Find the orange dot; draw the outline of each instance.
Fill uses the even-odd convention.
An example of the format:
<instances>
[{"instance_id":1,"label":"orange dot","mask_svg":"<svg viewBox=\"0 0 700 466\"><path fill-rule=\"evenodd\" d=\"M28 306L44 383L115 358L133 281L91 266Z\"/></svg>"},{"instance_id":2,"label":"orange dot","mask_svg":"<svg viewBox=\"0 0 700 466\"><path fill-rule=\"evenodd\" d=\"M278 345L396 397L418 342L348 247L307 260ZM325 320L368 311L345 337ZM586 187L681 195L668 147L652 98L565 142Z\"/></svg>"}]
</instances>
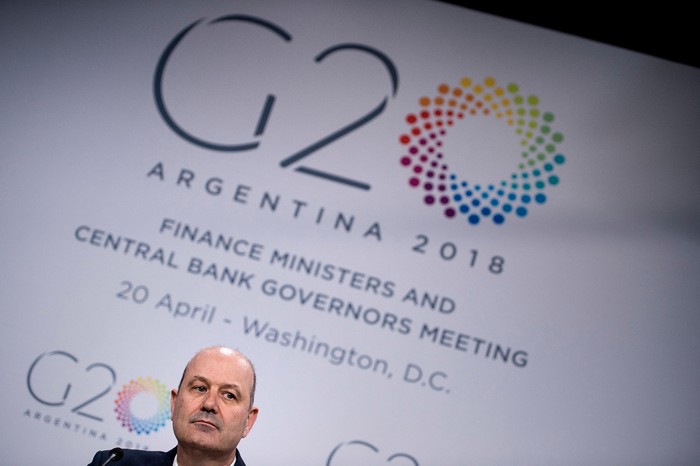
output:
<instances>
[{"instance_id":1,"label":"orange dot","mask_svg":"<svg viewBox=\"0 0 700 466\"><path fill-rule=\"evenodd\" d=\"M454 88L452 92L455 97L457 97L461 96L463 92L462 89L458 88Z\"/></svg>"},{"instance_id":2,"label":"orange dot","mask_svg":"<svg viewBox=\"0 0 700 466\"><path fill-rule=\"evenodd\" d=\"M488 108L484 108L483 110L483 114L485 115L489 115L490 114L490 110Z\"/></svg>"},{"instance_id":3,"label":"orange dot","mask_svg":"<svg viewBox=\"0 0 700 466\"><path fill-rule=\"evenodd\" d=\"M442 94L445 94L449 92L449 86L446 84L440 84L438 87L438 92Z\"/></svg>"},{"instance_id":4,"label":"orange dot","mask_svg":"<svg viewBox=\"0 0 700 466\"><path fill-rule=\"evenodd\" d=\"M502 105L505 106L509 106L511 104L510 100L506 98L502 100Z\"/></svg>"},{"instance_id":5,"label":"orange dot","mask_svg":"<svg viewBox=\"0 0 700 466\"><path fill-rule=\"evenodd\" d=\"M422 106L426 106L430 105L430 98L426 97L421 97L419 100L419 104Z\"/></svg>"},{"instance_id":6,"label":"orange dot","mask_svg":"<svg viewBox=\"0 0 700 466\"><path fill-rule=\"evenodd\" d=\"M456 101L454 99L450 99L448 102L448 104L450 107L454 107L456 105Z\"/></svg>"},{"instance_id":7,"label":"orange dot","mask_svg":"<svg viewBox=\"0 0 700 466\"><path fill-rule=\"evenodd\" d=\"M481 101L477 101L475 105L480 108L484 105L483 104Z\"/></svg>"},{"instance_id":8,"label":"orange dot","mask_svg":"<svg viewBox=\"0 0 700 466\"><path fill-rule=\"evenodd\" d=\"M474 96L471 94L467 94L465 97L465 99L469 102L473 101L474 100Z\"/></svg>"},{"instance_id":9,"label":"orange dot","mask_svg":"<svg viewBox=\"0 0 700 466\"><path fill-rule=\"evenodd\" d=\"M443 105L444 103L444 99L441 97L437 97L434 99L434 103L437 105Z\"/></svg>"},{"instance_id":10,"label":"orange dot","mask_svg":"<svg viewBox=\"0 0 700 466\"><path fill-rule=\"evenodd\" d=\"M471 108L473 109L470 109L469 113L472 115L476 115L477 111L475 108Z\"/></svg>"}]
</instances>

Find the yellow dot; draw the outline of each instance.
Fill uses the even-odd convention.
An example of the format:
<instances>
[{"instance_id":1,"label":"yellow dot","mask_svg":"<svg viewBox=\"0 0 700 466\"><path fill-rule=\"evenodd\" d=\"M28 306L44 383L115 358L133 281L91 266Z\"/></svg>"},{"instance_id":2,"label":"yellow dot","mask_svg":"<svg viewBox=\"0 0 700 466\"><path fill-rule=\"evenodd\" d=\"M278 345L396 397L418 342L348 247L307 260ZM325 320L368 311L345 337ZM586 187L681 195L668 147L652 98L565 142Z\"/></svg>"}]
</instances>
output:
<instances>
[{"instance_id":1,"label":"yellow dot","mask_svg":"<svg viewBox=\"0 0 700 466\"><path fill-rule=\"evenodd\" d=\"M489 94L485 94L483 98L484 98L485 101L490 102L492 100L492 96Z\"/></svg>"},{"instance_id":2,"label":"yellow dot","mask_svg":"<svg viewBox=\"0 0 700 466\"><path fill-rule=\"evenodd\" d=\"M502 105L504 106L508 106L512 103L511 102L508 98L502 100Z\"/></svg>"},{"instance_id":3,"label":"yellow dot","mask_svg":"<svg viewBox=\"0 0 700 466\"><path fill-rule=\"evenodd\" d=\"M498 96L503 96L505 93L504 89L499 87L494 90L494 93Z\"/></svg>"},{"instance_id":4,"label":"yellow dot","mask_svg":"<svg viewBox=\"0 0 700 466\"><path fill-rule=\"evenodd\" d=\"M477 94L481 93L483 91L483 87L481 85L478 85L474 86L474 92Z\"/></svg>"},{"instance_id":5,"label":"yellow dot","mask_svg":"<svg viewBox=\"0 0 700 466\"><path fill-rule=\"evenodd\" d=\"M463 77L460 81L461 86L467 88L472 85L472 80L468 77Z\"/></svg>"},{"instance_id":6,"label":"yellow dot","mask_svg":"<svg viewBox=\"0 0 700 466\"><path fill-rule=\"evenodd\" d=\"M492 77L486 77L484 80L484 85L487 87L492 87L494 86L496 82L494 78Z\"/></svg>"}]
</instances>

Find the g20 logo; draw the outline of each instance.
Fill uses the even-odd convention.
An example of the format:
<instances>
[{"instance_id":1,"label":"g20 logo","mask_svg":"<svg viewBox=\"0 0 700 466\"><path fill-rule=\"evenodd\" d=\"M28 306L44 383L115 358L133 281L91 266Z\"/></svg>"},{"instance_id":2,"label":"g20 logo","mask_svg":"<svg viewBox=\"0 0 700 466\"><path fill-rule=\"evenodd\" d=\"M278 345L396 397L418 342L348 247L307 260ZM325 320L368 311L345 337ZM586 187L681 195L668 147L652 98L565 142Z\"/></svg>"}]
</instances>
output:
<instances>
[{"instance_id":1,"label":"g20 logo","mask_svg":"<svg viewBox=\"0 0 700 466\"><path fill-rule=\"evenodd\" d=\"M463 216L471 226L487 219L498 225L503 224L508 216L526 217L531 206L547 203L547 189L560 184L555 168L564 163L565 158L557 149L563 141L563 134L553 129L554 114L539 110L539 97L522 95L518 85L499 86L494 78L488 77L481 83L465 77L455 86L444 84L438 85L436 97L420 97L418 109L404 118L410 128L398 138L403 151L399 163L409 171L408 186L423 191L423 204L441 207L444 216L451 219ZM512 129L520 139L519 154L521 158L516 170L500 179L484 182L475 181L452 171L442 148L444 139L460 120L479 117L496 118ZM324 137L282 158L279 163L280 168L293 168L297 172L363 190L370 190L371 186L367 181L353 179L343 174L315 168L309 164L314 154L365 126L384 112L390 99L397 96L399 73L392 60L384 53L372 47L356 43L342 43L323 49L313 60L319 64L348 52L368 54L384 66L389 86L385 96L363 115L350 121ZM187 26L173 38L162 53L157 65L153 84L156 106L165 123L178 135L190 143L209 150L225 152L243 152L255 150L259 147L277 98L274 94L266 94L250 140L225 143L208 140L187 130L169 110L163 91L163 81L171 55L193 29L203 22L199 20ZM265 19L246 15L226 15L208 22L208 26L245 23L258 26L284 43L292 42L292 35L281 27Z\"/></svg>"},{"instance_id":2,"label":"g20 logo","mask_svg":"<svg viewBox=\"0 0 700 466\"><path fill-rule=\"evenodd\" d=\"M29 367L26 380L29 393L37 401L45 406L56 407L67 407L72 413L97 421L104 422L103 417L95 412L94 404L111 392L117 380L117 374L111 366L98 362L85 365L74 355L65 351L56 350L43 353L36 358ZM148 434L156 431L164 425L169 416L169 393L166 387L158 381L140 378L135 381L133 380L118 393L115 402L118 421L130 431L139 434ZM135 396L141 394L152 396L157 406L154 414L147 418L139 418L133 414L132 403ZM89 394L73 388L76 383L78 387L95 386ZM75 390L80 394L74 395Z\"/></svg>"}]
</instances>

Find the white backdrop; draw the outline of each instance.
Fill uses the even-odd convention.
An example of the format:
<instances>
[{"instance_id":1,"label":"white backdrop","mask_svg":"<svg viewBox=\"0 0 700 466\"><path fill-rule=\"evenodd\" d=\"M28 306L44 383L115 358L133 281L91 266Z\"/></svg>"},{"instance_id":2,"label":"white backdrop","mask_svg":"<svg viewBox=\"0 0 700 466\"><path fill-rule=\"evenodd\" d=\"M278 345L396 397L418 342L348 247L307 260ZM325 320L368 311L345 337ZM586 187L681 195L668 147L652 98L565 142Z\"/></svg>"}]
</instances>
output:
<instances>
[{"instance_id":1,"label":"white backdrop","mask_svg":"<svg viewBox=\"0 0 700 466\"><path fill-rule=\"evenodd\" d=\"M1 205L3 408L1 465L86 464L98 448L170 449L174 444L166 400L188 358L200 348L214 344L235 345L251 357L258 370L259 423L240 447L248 464L376 465L547 464L696 464L700 459L700 349L697 338L700 265L699 70L440 3L422 1L284 2L17 2L5 5L0 19Z\"/></svg>"}]
</instances>

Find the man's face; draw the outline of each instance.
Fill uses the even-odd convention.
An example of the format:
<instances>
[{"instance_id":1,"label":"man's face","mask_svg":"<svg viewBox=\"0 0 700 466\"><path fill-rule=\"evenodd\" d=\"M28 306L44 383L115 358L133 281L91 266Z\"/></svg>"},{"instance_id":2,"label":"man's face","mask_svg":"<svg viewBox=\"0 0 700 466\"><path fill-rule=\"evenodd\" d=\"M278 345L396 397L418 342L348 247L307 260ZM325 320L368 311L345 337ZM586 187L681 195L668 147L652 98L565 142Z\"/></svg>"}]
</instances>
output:
<instances>
[{"instance_id":1,"label":"man's face","mask_svg":"<svg viewBox=\"0 0 700 466\"><path fill-rule=\"evenodd\" d=\"M221 455L234 452L239 441L249 433L256 419L258 410L250 407L250 399L253 382L252 370L246 359L236 352L226 349L216 349L203 350L192 359L186 369L179 391L173 390L171 394L171 417L176 438L179 446Z\"/></svg>"}]
</instances>

